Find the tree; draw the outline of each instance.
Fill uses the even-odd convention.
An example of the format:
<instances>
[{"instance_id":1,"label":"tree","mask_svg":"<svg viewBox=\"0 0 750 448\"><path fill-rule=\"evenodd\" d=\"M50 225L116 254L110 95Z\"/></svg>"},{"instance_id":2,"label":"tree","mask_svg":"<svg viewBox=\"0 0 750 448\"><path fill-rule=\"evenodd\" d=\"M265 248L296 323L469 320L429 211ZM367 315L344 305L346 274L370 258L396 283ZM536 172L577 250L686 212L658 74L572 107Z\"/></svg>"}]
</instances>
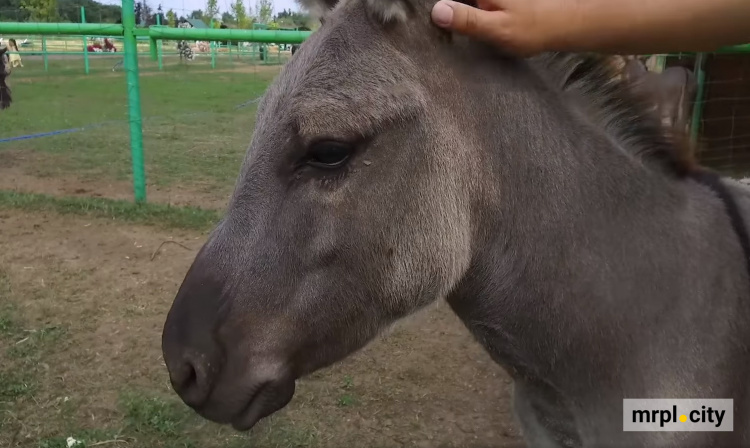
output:
<instances>
[{"instance_id":1,"label":"tree","mask_svg":"<svg viewBox=\"0 0 750 448\"><path fill-rule=\"evenodd\" d=\"M171 9L169 9L166 14L167 22L170 27L175 27L177 22L177 17L175 12Z\"/></svg>"},{"instance_id":2,"label":"tree","mask_svg":"<svg viewBox=\"0 0 750 448\"><path fill-rule=\"evenodd\" d=\"M257 19L259 23L267 24L272 21L273 13L273 0L257 0L256 5Z\"/></svg>"},{"instance_id":3,"label":"tree","mask_svg":"<svg viewBox=\"0 0 750 448\"><path fill-rule=\"evenodd\" d=\"M57 17L57 0L22 0L20 4L21 9L27 12L31 21L46 22L53 22Z\"/></svg>"},{"instance_id":4,"label":"tree","mask_svg":"<svg viewBox=\"0 0 750 448\"><path fill-rule=\"evenodd\" d=\"M206 23L210 24L211 20L215 18L219 11L218 4L218 0L207 0L204 14L204 18L203 18Z\"/></svg>"},{"instance_id":5,"label":"tree","mask_svg":"<svg viewBox=\"0 0 750 448\"><path fill-rule=\"evenodd\" d=\"M140 16L136 18L137 22L142 26L147 26L152 24L153 17L153 13L151 7L147 4L147 0L142 0L141 5Z\"/></svg>"},{"instance_id":6,"label":"tree","mask_svg":"<svg viewBox=\"0 0 750 448\"><path fill-rule=\"evenodd\" d=\"M80 6L85 7L86 16L88 21L100 23L117 23L121 18L121 6L117 5L105 5L92 0L57 0L56 9L57 13L54 21L75 23L80 22ZM20 13L27 14L20 6L21 0L11 0L11 4L15 2L15 10ZM28 15L21 17L19 21L28 21L32 20ZM5 0L0 0L0 10L2 10L2 5Z\"/></svg>"},{"instance_id":7,"label":"tree","mask_svg":"<svg viewBox=\"0 0 750 448\"><path fill-rule=\"evenodd\" d=\"M277 14L274 20L280 24L287 25L292 25L296 27L306 26L311 21L311 17L308 14L285 9Z\"/></svg>"},{"instance_id":8,"label":"tree","mask_svg":"<svg viewBox=\"0 0 750 448\"><path fill-rule=\"evenodd\" d=\"M242 0L235 0L231 7L232 14L234 15L238 28L247 28L249 23L248 17L248 13L245 8L244 1Z\"/></svg>"},{"instance_id":9,"label":"tree","mask_svg":"<svg viewBox=\"0 0 750 448\"><path fill-rule=\"evenodd\" d=\"M188 18L191 19L201 19L203 15L203 11L199 10L195 10L191 12Z\"/></svg>"},{"instance_id":10,"label":"tree","mask_svg":"<svg viewBox=\"0 0 750 448\"><path fill-rule=\"evenodd\" d=\"M140 1L135 3L134 10L136 25L140 22L140 18L142 13L142 4Z\"/></svg>"}]
</instances>

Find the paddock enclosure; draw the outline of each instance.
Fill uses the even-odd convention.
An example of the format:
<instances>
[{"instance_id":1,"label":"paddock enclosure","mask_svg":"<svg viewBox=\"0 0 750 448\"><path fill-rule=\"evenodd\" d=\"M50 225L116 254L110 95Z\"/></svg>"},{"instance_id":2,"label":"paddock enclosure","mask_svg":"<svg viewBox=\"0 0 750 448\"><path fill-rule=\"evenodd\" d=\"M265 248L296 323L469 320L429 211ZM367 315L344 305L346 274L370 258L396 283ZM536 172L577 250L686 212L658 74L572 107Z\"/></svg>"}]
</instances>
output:
<instances>
[{"instance_id":1,"label":"paddock enclosure","mask_svg":"<svg viewBox=\"0 0 750 448\"><path fill-rule=\"evenodd\" d=\"M204 448L265 447L352 447L499 448L524 446L512 414L510 379L494 364L443 302L404 322L350 359L302 380L290 406L246 434L205 422L185 406L172 390L161 355L161 329L175 293L195 255L222 214L252 134L257 101L292 54L285 43L241 41L225 46L228 34L219 35L191 61L180 60L175 40L151 40L143 29L133 39L137 51L139 112L133 115L132 65L118 65L124 56L123 37L111 36L117 53L83 51L106 35L9 33L0 22L0 36L22 42L23 68L15 68L9 80L15 99L10 109L0 113L0 447L197 447ZM698 129L701 162L730 174L745 177L750 169L750 64L742 46L730 52L704 55L706 78ZM145 196L138 199L133 154L134 120L140 120ZM668 55L664 63L694 67L696 55Z\"/></svg>"}]
</instances>

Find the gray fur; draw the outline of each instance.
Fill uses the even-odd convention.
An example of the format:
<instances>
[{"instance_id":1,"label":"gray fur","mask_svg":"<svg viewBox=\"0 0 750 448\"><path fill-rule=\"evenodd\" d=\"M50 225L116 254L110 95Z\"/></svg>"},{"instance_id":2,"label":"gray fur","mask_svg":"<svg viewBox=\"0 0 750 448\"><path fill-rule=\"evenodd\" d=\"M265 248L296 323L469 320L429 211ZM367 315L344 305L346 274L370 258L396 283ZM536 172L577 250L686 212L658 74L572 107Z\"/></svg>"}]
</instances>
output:
<instances>
[{"instance_id":1,"label":"gray fur","mask_svg":"<svg viewBox=\"0 0 750 448\"><path fill-rule=\"evenodd\" d=\"M226 215L194 261L168 315L163 334L164 357L174 387L183 400L205 417L243 430L286 405L294 392L294 380L353 354L395 321L444 298L479 342L515 380L518 419L531 446L634 447L712 447L747 445L750 287L743 254L724 207L713 191L689 179L655 117L631 98L594 57L549 54L529 61L507 58L488 47L445 33L430 23L431 0L410 0L411 20L386 26L373 20L366 0L347 0L328 15L324 24L288 63L259 106L256 128ZM736 406L733 433L623 433L622 398L670 398L733 398ZM356 148L344 168L327 172L306 164L313 144L321 139L352 143ZM744 214L748 216L750 197L747 187L728 182Z\"/></svg>"},{"instance_id":2,"label":"gray fur","mask_svg":"<svg viewBox=\"0 0 750 448\"><path fill-rule=\"evenodd\" d=\"M385 23L389 23L394 22L405 23L408 19L409 10L408 3L404 0L366 0L367 2L366 8L371 11L380 22Z\"/></svg>"}]
</instances>

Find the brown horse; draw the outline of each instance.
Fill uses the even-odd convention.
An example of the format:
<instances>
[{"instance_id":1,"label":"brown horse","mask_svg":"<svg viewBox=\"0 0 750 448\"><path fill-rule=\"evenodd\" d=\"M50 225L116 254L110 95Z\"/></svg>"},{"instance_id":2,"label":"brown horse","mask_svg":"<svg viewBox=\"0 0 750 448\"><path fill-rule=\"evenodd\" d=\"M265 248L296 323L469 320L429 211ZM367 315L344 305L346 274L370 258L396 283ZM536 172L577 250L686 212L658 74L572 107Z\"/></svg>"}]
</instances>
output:
<instances>
[{"instance_id":1,"label":"brown horse","mask_svg":"<svg viewBox=\"0 0 750 448\"><path fill-rule=\"evenodd\" d=\"M624 61L620 72L622 78L630 87L635 97L646 105L660 120L667 131L667 135L674 141L675 145L676 156L681 159L694 170L698 168L695 153L696 142L691 141L688 137L695 97L697 92L697 81L692 71L683 67L670 67L661 72L649 71L645 62L648 58L628 56L620 59Z\"/></svg>"},{"instance_id":2,"label":"brown horse","mask_svg":"<svg viewBox=\"0 0 750 448\"><path fill-rule=\"evenodd\" d=\"M331 7L322 26L300 48L268 90L257 110L256 127L225 216L197 255L180 288L165 322L162 342L164 358L175 392L201 416L245 430L287 405L294 395L297 380L351 355L397 321L438 300L446 300L488 354L513 377L516 413L531 447L710 447L749 446L750 418L750 281L746 222L750 214L750 189L728 179L693 173L679 160L660 120L637 101L602 56L548 53L531 59L514 59L492 47L441 30L429 19L434 0L321 0L320 9ZM679 421L665 431L624 432L625 398L733 399L734 431L684 432Z\"/></svg>"},{"instance_id":3,"label":"brown horse","mask_svg":"<svg viewBox=\"0 0 750 448\"><path fill-rule=\"evenodd\" d=\"M697 81L692 71L683 67L670 67L659 73L648 70L645 63L641 59L633 57L628 59L623 69L623 77L632 87L635 92L651 103L652 108L658 114L664 125L678 133L684 133L688 132L693 107L697 90Z\"/></svg>"}]
</instances>

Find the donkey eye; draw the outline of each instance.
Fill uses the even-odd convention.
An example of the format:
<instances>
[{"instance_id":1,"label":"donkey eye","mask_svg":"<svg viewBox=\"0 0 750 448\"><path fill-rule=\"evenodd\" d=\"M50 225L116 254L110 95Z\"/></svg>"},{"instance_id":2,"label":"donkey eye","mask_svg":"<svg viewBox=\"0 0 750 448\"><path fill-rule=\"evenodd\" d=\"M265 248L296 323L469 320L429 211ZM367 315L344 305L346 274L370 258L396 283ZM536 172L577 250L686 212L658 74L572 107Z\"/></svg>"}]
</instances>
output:
<instances>
[{"instance_id":1,"label":"donkey eye","mask_svg":"<svg viewBox=\"0 0 750 448\"><path fill-rule=\"evenodd\" d=\"M345 164L354 149L351 145L338 142L328 141L324 141L312 145L309 150L307 164L317 168L330 169L338 168Z\"/></svg>"}]
</instances>

